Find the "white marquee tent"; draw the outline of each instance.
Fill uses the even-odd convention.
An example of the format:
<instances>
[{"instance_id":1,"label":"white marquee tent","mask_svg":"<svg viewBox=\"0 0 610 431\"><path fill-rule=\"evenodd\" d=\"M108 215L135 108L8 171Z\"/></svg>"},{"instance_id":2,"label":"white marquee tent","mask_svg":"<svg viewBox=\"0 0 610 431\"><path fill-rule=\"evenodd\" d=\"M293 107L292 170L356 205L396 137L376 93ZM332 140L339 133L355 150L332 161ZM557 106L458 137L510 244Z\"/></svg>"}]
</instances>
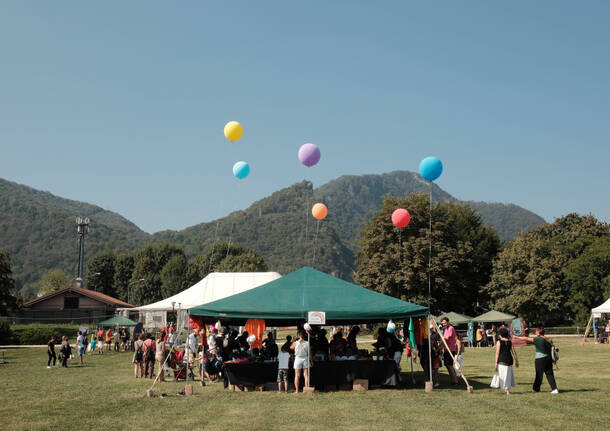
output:
<instances>
[{"instance_id":1,"label":"white marquee tent","mask_svg":"<svg viewBox=\"0 0 610 431\"><path fill-rule=\"evenodd\" d=\"M610 314L610 299L609 299L599 306L592 309L590 318L586 327L583 339L581 343L585 342L590 332L594 319L598 319L602 317L602 314Z\"/></svg>"},{"instance_id":2,"label":"white marquee tent","mask_svg":"<svg viewBox=\"0 0 610 431\"><path fill-rule=\"evenodd\" d=\"M217 272L209 274L194 285L175 295L154 303L134 308L124 309L125 312L140 312L141 320L146 328L162 327L167 324L167 312L178 311L178 309L184 310L214 301L246 291L262 285L281 277L280 273L272 272Z\"/></svg>"},{"instance_id":3,"label":"white marquee tent","mask_svg":"<svg viewBox=\"0 0 610 431\"><path fill-rule=\"evenodd\" d=\"M600 318L602 313L610 313L610 299L609 299L599 306L592 309L592 313L594 318Z\"/></svg>"}]
</instances>

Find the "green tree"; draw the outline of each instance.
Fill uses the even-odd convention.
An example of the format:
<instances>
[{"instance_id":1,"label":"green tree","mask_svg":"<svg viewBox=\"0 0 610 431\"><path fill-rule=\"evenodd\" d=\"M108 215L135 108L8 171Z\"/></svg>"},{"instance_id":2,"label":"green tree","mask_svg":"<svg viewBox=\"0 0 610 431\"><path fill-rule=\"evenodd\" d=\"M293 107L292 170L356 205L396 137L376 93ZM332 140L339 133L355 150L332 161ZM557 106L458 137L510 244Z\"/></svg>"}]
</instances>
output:
<instances>
[{"instance_id":1,"label":"green tree","mask_svg":"<svg viewBox=\"0 0 610 431\"><path fill-rule=\"evenodd\" d=\"M494 264L491 280L485 288L493 307L523 316L530 324L562 323L566 318L573 318L585 298L573 295L566 280L566 270L574 259L578 258L597 237L610 235L610 228L608 224L600 222L593 216L580 216L576 214L569 214L551 223L538 227L526 234L521 234L502 250Z\"/></svg>"},{"instance_id":2,"label":"green tree","mask_svg":"<svg viewBox=\"0 0 610 431\"><path fill-rule=\"evenodd\" d=\"M570 262L565 271L566 281L569 297L567 304L574 314L574 318L581 324L586 324L591 309L601 303L610 296L610 236L605 236L597 239L584 249L581 255Z\"/></svg>"},{"instance_id":3,"label":"green tree","mask_svg":"<svg viewBox=\"0 0 610 431\"><path fill-rule=\"evenodd\" d=\"M188 262L185 256L177 254L170 258L161 271L160 276L162 284L162 294L164 298L171 296L189 287L187 283L187 272Z\"/></svg>"},{"instance_id":4,"label":"green tree","mask_svg":"<svg viewBox=\"0 0 610 431\"><path fill-rule=\"evenodd\" d=\"M101 292L115 298L116 292L114 284L115 280L115 268L116 256L114 252L108 251L104 251L94 255L89 261L83 287L96 291Z\"/></svg>"},{"instance_id":5,"label":"green tree","mask_svg":"<svg viewBox=\"0 0 610 431\"><path fill-rule=\"evenodd\" d=\"M209 272L263 272L269 270L262 256L252 250L245 248L241 245L224 241L218 241L204 253L197 256L190 260L187 278L191 281L195 278L195 282L200 280L206 276Z\"/></svg>"},{"instance_id":6,"label":"green tree","mask_svg":"<svg viewBox=\"0 0 610 431\"><path fill-rule=\"evenodd\" d=\"M114 288L118 299L125 301L128 301L128 291L130 287L129 284L131 281L135 264L133 255L129 254L121 254L116 257L115 261L114 284Z\"/></svg>"},{"instance_id":7,"label":"green tree","mask_svg":"<svg viewBox=\"0 0 610 431\"><path fill-rule=\"evenodd\" d=\"M151 257L143 256L136 261L129 289L129 303L136 305L142 305L158 301L163 299L162 292L162 284L157 264Z\"/></svg>"},{"instance_id":8,"label":"green tree","mask_svg":"<svg viewBox=\"0 0 610 431\"><path fill-rule=\"evenodd\" d=\"M8 310L12 310L16 306L15 289L15 282L12 276L9 253L6 251L0 251L0 315L5 314Z\"/></svg>"},{"instance_id":9,"label":"green tree","mask_svg":"<svg viewBox=\"0 0 610 431\"><path fill-rule=\"evenodd\" d=\"M363 231L357 262L357 269L354 279L363 286L399 298L422 304L428 304L429 215L430 211L428 196L419 194L400 199L386 196L380 210L374 214ZM470 208L460 204L441 202L432 205L431 307L433 311L450 311L471 312L477 300L481 284L488 281L491 269L491 261L499 248L499 239L492 229L484 227L479 216ZM391 221L392 212L400 207L408 209L411 215L411 223L401 230L394 227Z\"/></svg>"},{"instance_id":10,"label":"green tree","mask_svg":"<svg viewBox=\"0 0 610 431\"><path fill-rule=\"evenodd\" d=\"M70 277L60 269L53 269L43 274L38 292L41 296L59 290L63 289L70 286Z\"/></svg>"}]
</instances>

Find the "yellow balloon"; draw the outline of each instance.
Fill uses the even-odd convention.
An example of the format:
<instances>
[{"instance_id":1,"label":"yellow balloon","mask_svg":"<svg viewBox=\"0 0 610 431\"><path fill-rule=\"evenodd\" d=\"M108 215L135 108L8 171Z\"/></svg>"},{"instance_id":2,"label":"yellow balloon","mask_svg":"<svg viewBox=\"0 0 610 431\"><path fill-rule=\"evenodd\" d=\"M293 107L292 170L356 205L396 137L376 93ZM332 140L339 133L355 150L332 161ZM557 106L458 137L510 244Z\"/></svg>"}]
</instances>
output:
<instances>
[{"instance_id":1,"label":"yellow balloon","mask_svg":"<svg viewBox=\"0 0 610 431\"><path fill-rule=\"evenodd\" d=\"M230 121L225 125L224 130L224 134L227 139L232 142L239 140L243 134L243 127L239 122L235 121Z\"/></svg>"}]
</instances>

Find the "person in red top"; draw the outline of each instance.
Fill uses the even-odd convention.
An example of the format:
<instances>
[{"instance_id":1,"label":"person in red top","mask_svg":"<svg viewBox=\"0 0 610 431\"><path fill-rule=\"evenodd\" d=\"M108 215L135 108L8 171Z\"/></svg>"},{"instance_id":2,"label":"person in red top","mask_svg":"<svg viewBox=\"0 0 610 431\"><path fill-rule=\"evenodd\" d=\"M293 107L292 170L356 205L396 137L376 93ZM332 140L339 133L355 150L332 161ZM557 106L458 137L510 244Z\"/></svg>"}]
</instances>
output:
<instances>
[{"instance_id":1,"label":"person in red top","mask_svg":"<svg viewBox=\"0 0 610 431\"><path fill-rule=\"evenodd\" d=\"M152 379L154 374L154 369L155 355L156 349L155 342L152 335L149 332L146 336L147 339L144 342L143 349L144 363L144 367L145 377Z\"/></svg>"},{"instance_id":2,"label":"person in red top","mask_svg":"<svg viewBox=\"0 0 610 431\"><path fill-rule=\"evenodd\" d=\"M450 376L451 385L457 385L458 381L454 365L453 356L454 357L458 356L457 355L457 336L454 327L449 324L449 319L445 316L441 321L443 328L443 337L446 343L449 348L448 352L445 347L444 359L444 363L447 369ZM452 353L453 357L449 353L449 351Z\"/></svg>"},{"instance_id":3,"label":"person in red top","mask_svg":"<svg viewBox=\"0 0 610 431\"><path fill-rule=\"evenodd\" d=\"M100 328L96 335L97 336L97 340L98 354L103 354L104 340L104 333L105 335L103 328Z\"/></svg>"}]
</instances>

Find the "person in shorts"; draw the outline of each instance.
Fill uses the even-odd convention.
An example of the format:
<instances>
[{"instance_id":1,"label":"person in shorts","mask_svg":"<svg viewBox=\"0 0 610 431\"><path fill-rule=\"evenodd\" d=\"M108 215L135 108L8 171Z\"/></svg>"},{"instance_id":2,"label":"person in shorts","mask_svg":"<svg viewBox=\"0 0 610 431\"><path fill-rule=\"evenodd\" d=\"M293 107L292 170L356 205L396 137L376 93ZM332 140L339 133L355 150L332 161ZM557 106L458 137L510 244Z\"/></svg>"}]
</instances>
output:
<instances>
[{"instance_id":1,"label":"person in shorts","mask_svg":"<svg viewBox=\"0 0 610 431\"><path fill-rule=\"evenodd\" d=\"M104 340L104 332L103 328L100 328L96 335L97 335L97 342L98 354L103 354Z\"/></svg>"},{"instance_id":2,"label":"person in shorts","mask_svg":"<svg viewBox=\"0 0 610 431\"><path fill-rule=\"evenodd\" d=\"M284 391L288 393L288 377L290 354L290 349L289 345L285 344L281 348L281 350L277 357L278 359L278 373L277 378L278 388L278 392L282 392L282 381L284 384Z\"/></svg>"},{"instance_id":3,"label":"person in shorts","mask_svg":"<svg viewBox=\"0 0 610 431\"><path fill-rule=\"evenodd\" d=\"M309 387L309 375L308 368L314 363L311 359L311 352L309 347L309 343L305 340L306 335L304 330L300 330L298 335L298 339L293 343L292 347L295 353L295 358L293 366L295 371L295 394L299 393L300 379L302 373L304 375L305 383L305 387Z\"/></svg>"},{"instance_id":4,"label":"person in shorts","mask_svg":"<svg viewBox=\"0 0 610 431\"><path fill-rule=\"evenodd\" d=\"M77 349L79 357L80 364L83 365L83 357L85 354L87 346L87 340L86 336L84 336L80 330L79 330L77 334Z\"/></svg>"}]
</instances>

